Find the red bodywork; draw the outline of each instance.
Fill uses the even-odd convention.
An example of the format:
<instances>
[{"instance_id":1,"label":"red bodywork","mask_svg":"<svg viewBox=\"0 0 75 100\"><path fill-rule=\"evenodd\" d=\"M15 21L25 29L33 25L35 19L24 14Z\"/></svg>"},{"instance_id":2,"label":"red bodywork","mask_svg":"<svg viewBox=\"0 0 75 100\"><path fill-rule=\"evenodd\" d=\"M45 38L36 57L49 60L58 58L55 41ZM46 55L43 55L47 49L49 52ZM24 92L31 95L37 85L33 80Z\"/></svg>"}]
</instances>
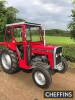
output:
<instances>
[{"instance_id":1,"label":"red bodywork","mask_svg":"<svg viewBox=\"0 0 75 100\"><path fill-rule=\"evenodd\" d=\"M26 51L26 49L29 43L31 47L31 55L36 54L42 55L46 55L48 58L49 63L50 65L50 69L54 69L54 52L53 54L55 47L56 49L56 46L46 45L45 47L43 41L37 42L31 42L33 41L28 42L26 39L26 27L28 26L32 27L30 26L36 26L34 25L28 24L24 23L26 24L20 24L8 25L6 28L6 30L9 29L9 28L13 29L17 27L21 27L22 29L22 42L16 42L16 41L13 35L14 33L15 32L11 32L12 36L12 41L11 42L7 42L6 39L6 31L5 32L4 42L0 42L0 45L5 46L5 47L10 49L16 52L18 56L19 62L18 63L21 68L26 69L31 69L32 67L32 66L27 64ZM16 45L18 45L19 44L23 45L24 51L24 58L21 58L19 51ZM43 39L43 35L41 30L42 38L39 39ZM40 25L37 26L41 29L40 30L42 29Z\"/></svg>"}]
</instances>

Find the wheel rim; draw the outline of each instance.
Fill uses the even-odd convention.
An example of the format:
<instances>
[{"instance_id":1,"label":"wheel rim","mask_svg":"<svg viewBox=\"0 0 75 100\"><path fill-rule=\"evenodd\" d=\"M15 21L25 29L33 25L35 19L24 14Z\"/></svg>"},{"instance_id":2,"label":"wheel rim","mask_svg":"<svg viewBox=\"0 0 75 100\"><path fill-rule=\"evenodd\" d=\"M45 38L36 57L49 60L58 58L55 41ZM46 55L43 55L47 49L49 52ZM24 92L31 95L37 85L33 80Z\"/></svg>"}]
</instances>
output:
<instances>
[{"instance_id":1,"label":"wheel rim","mask_svg":"<svg viewBox=\"0 0 75 100\"><path fill-rule=\"evenodd\" d=\"M57 70L60 71L62 71L64 68L64 66L62 62L60 66L57 66Z\"/></svg>"},{"instance_id":2,"label":"wheel rim","mask_svg":"<svg viewBox=\"0 0 75 100\"><path fill-rule=\"evenodd\" d=\"M2 63L4 68L8 70L11 68L11 57L7 54L2 54Z\"/></svg>"},{"instance_id":3,"label":"wheel rim","mask_svg":"<svg viewBox=\"0 0 75 100\"><path fill-rule=\"evenodd\" d=\"M62 71L64 68L63 64L61 67L58 67L58 71Z\"/></svg>"},{"instance_id":4,"label":"wheel rim","mask_svg":"<svg viewBox=\"0 0 75 100\"><path fill-rule=\"evenodd\" d=\"M39 72L36 72L34 76L35 80L38 85L45 85L46 81L45 76L42 74L44 73L42 73L38 71Z\"/></svg>"}]
</instances>

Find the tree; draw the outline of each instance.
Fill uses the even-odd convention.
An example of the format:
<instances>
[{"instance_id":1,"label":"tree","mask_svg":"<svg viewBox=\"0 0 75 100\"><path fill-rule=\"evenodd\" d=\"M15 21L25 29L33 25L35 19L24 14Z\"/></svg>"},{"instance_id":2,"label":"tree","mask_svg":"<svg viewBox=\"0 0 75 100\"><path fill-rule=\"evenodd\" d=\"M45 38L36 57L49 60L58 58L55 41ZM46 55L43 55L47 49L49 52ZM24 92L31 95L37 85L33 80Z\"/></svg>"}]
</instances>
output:
<instances>
[{"instance_id":1,"label":"tree","mask_svg":"<svg viewBox=\"0 0 75 100\"><path fill-rule=\"evenodd\" d=\"M71 35L72 38L75 39L75 0L73 0L73 6L74 4L72 11L71 18L72 16L72 21L70 23L68 28L70 29Z\"/></svg>"},{"instance_id":2,"label":"tree","mask_svg":"<svg viewBox=\"0 0 75 100\"><path fill-rule=\"evenodd\" d=\"M12 7L8 7L7 10L6 14L7 20L7 24L8 24L12 23L16 21L16 13L18 13L18 10L17 9Z\"/></svg>"},{"instance_id":3,"label":"tree","mask_svg":"<svg viewBox=\"0 0 75 100\"><path fill-rule=\"evenodd\" d=\"M26 20L20 18L16 18L16 22L26 22Z\"/></svg>"},{"instance_id":4,"label":"tree","mask_svg":"<svg viewBox=\"0 0 75 100\"><path fill-rule=\"evenodd\" d=\"M5 25L8 24L12 23L16 21L16 14L18 11L16 8L12 7L6 7L5 5L6 1L2 1L4 0L0 1L0 32L3 32Z\"/></svg>"},{"instance_id":5,"label":"tree","mask_svg":"<svg viewBox=\"0 0 75 100\"><path fill-rule=\"evenodd\" d=\"M6 14L6 10L4 5L5 3L5 1L0 1L0 33L2 31L6 23L7 19L5 15Z\"/></svg>"}]
</instances>

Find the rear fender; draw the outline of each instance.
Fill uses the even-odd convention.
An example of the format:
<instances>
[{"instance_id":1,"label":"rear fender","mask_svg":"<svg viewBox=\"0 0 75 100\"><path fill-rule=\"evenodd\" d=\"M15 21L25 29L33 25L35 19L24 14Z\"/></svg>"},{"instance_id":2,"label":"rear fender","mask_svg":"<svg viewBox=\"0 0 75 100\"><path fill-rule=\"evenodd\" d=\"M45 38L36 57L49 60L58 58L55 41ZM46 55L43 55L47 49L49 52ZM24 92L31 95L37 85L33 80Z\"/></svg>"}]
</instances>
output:
<instances>
[{"instance_id":1,"label":"rear fender","mask_svg":"<svg viewBox=\"0 0 75 100\"><path fill-rule=\"evenodd\" d=\"M15 43L7 43L7 47L12 50L15 51L16 50L16 46Z\"/></svg>"}]
</instances>

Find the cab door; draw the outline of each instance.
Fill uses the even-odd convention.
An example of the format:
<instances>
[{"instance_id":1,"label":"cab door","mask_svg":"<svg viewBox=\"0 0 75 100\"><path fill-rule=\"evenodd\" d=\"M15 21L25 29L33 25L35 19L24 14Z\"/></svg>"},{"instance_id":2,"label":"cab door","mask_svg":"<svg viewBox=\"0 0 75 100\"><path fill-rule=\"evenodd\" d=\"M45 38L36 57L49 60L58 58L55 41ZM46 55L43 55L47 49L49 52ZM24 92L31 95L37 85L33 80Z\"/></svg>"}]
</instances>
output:
<instances>
[{"instance_id":1,"label":"cab door","mask_svg":"<svg viewBox=\"0 0 75 100\"><path fill-rule=\"evenodd\" d=\"M28 42L27 42L25 38L25 34L26 30L25 32L23 25L22 27L16 28L14 30L14 37L17 49L17 51L19 55L19 66L20 64L21 68L28 69L30 68L30 57L29 54L30 56L30 52L29 49L30 51L30 46Z\"/></svg>"},{"instance_id":2,"label":"cab door","mask_svg":"<svg viewBox=\"0 0 75 100\"><path fill-rule=\"evenodd\" d=\"M24 49L22 36L22 28L21 27L18 27L14 28L13 32L14 30L13 39L14 37L16 47L20 55L20 59L24 59Z\"/></svg>"}]
</instances>

